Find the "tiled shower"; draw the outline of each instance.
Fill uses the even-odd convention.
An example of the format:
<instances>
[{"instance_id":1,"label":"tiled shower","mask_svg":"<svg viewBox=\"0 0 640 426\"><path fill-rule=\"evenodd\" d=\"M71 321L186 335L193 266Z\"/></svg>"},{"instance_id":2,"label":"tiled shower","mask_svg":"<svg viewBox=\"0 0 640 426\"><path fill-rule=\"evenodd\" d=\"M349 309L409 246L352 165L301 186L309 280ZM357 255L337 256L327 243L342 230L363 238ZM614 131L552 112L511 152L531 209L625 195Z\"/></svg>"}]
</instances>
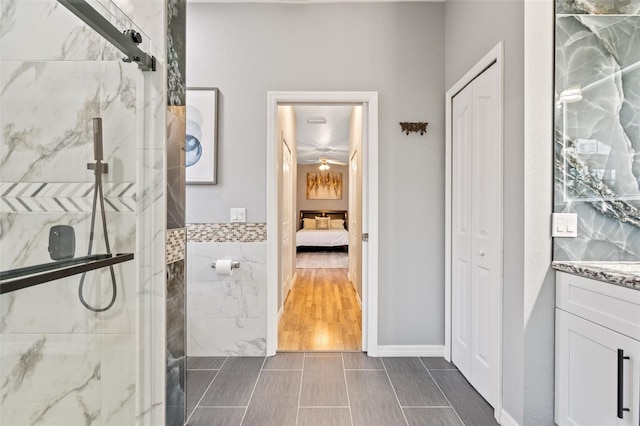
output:
<instances>
[{"instance_id":1,"label":"tiled shower","mask_svg":"<svg viewBox=\"0 0 640 426\"><path fill-rule=\"evenodd\" d=\"M59 269L56 261L82 267L96 265L80 259L90 254L108 256L100 208L91 234L95 176L89 165L96 165L94 118L102 118L103 163L107 165L102 175L106 226L112 254L126 253L134 259L113 265L117 293L112 307L100 313L84 308L79 299L80 273L12 291L5 291L15 280L3 278L0 299L0 425L49 424L151 425L164 423L164 361L165 343L164 327L157 327L165 319L165 232L166 228L165 145L165 3L161 1L91 1L89 5L116 28L134 30L142 35L141 49L158 58L155 71L141 71L136 64L122 61L123 54L56 0L21 1L2 0L0 30L0 270L14 273L21 268L31 268L27 278L39 279L34 267ZM106 307L114 296L109 267L87 270L81 294L90 306ZM65 255L54 254L62 233L65 229ZM23 275L18 281L27 282Z\"/></svg>"}]
</instances>

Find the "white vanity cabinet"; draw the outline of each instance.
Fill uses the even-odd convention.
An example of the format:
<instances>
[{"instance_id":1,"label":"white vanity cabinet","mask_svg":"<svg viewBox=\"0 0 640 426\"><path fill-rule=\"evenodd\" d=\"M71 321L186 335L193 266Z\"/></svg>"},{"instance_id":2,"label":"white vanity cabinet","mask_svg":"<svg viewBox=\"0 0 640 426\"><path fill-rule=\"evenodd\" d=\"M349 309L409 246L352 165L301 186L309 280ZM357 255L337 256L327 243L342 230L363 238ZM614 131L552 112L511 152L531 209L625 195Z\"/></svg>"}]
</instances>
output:
<instances>
[{"instance_id":1,"label":"white vanity cabinet","mask_svg":"<svg viewBox=\"0 0 640 426\"><path fill-rule=\"evenodd\" d=\"M640 422L640 291L557 271L556 320L555 420L558 425L590 425L597 426L620 425L638 426Z\"/></svg>"}]
</instances>

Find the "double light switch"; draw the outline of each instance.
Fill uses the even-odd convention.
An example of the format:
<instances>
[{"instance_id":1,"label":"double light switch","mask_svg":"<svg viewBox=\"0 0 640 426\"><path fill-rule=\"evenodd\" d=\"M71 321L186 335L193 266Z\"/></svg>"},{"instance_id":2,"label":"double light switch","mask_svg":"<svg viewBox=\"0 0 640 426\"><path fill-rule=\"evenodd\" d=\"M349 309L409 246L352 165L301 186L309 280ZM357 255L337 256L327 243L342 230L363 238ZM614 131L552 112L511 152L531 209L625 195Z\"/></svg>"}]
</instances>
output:
<instances>
[{"instance_id":1,"label":"double light switch","mask_svg":"<svg viewBox=\"0 0 640 426\"><path fill-rule=\"evenodd\" d=\"M231 223L246 223L246 208L231 208L230 211L230 219Z\"/></svg>"},{"instance_id":2,"label":"double light switch","mask_svg":"<svg viewBox=\"0 0 640 426\"><path fill-rule=\"evenodd\" d=\"M552 237L577 237L577 213L552 213Z\"/></svg>"}]
</instances>

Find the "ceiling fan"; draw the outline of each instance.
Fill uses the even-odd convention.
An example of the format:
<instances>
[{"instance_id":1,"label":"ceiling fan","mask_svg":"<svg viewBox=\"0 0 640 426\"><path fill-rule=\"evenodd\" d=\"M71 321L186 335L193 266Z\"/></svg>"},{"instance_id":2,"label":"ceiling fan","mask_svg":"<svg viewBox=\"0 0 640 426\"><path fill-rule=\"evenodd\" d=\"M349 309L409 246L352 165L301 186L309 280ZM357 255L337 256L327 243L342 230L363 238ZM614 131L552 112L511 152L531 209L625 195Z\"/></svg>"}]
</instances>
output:
<instances>
[{"instance_id":1,"label":"ceiling fan","mask_svg":"<svg viewBox=\"0 0 640 426\"><path fill-rule=\"evenodd\" d=\"M329 169L331 167L328 165L341 165L346 167L347 163L342 162L335 160L334 160L327 158L317 158L319 159L307 160L306 159L305 163L310 164L319 164L320 166L320 170L324 171Z\"/></svg>"}]
</instances>

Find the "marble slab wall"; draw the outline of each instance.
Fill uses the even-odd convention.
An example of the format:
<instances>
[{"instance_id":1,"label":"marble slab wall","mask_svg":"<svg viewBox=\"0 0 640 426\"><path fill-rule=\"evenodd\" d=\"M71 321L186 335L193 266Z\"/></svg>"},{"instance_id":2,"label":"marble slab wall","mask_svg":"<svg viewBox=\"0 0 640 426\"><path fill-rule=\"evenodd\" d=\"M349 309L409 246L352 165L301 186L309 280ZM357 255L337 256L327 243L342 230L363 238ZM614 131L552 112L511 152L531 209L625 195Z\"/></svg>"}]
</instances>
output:
<instances>
[{"instance_id":1,"label":"marble slab wall","mask_svg":"<svg viewBox=\"0 0 640 426\"><path fill-rule=\"evenodd\" d=\"M637 118L640 113L640 42L635 35L640 25L639 6L637 2L561 1L557 4L556 31L556 75L555 212L573 212L578 214L578 238L554 238L554 260L640 261L640 155L640 123Z\"/></svg>"},{"instance_id":2,"label":"marble slab wall","mask_svg":"<svg viewBox=\"0 0 640 426\"><path fill-rule=\"evenodd\" d=\"M252 226L239 227L235 224L188 224L187 258L187 356L264 356L266 352L266 260L267 253L266 231L260 239L255 239L255 229L261 229L265 224L251 224ZM217 274L211 264L219 259L231 259L240 261L240 268L234 270L231 276ZM206 235L233 235L235 238L224 238L220 241L202 238ZM249 231L245 233L238 232L240 228Z\"/></svg>"},{"instance_id":3,"label":"marble slab wall","mask_svg":"<svg viewBox=\"0 0 640 426\"><path fill-rule=\"evenodd\" d=\"M163 61L159 62L156 75L141 73L134 64L123 63L118 52L55 0L31 1L2 0L0 28L0 128L0 270L49 262L48 243L49 228L54 225L73 225L76 236L76 256L87 255L94 179L86 164L93 161L92 117L103 117L104 159L110 170L103 176L108 230L112 252L133 252L136 260L115 266L118 294L114 307L103 313L93 313L83 308L77 298L79 275L0 296L0 424L164 424L164 413L157 414L154 405L163 408L164 394L153 390L153 357L163 353L152 348L152 333L165 328L153 326L160 313L153 306L164 306L164 237L165 222L152 219L165 216L164 155L164 113ZM100 0L111 20L130 23L127 13L151 34L164 28L163 1L121 1L117 4ZM87 274L83 293L89 303L100 308L111 300L111 281L107 268ZM92 253L105 251L99 214ZM164 50L161 37L150 52L156 56ZM147 37L145 47L152 45Z\"/></svg>"},{"instance_id":4,"label":"marble slab wall","mask_svg":"<svg viewBox=\"0 0 640 426\"><path fill-rule=\"evenodd\" d=\"M186 108L185 100L186 30L186 0L168 0L166 4L167 8L167 76L166 147L167 169L167 267L168 271L166 317L167 340L166 399L166 426L182 426L186 419L186 401L184 394L186 387L185 348L186 311L185 274L184 262L185 256L185 166Z\"/></svg>"}]
</instances>

